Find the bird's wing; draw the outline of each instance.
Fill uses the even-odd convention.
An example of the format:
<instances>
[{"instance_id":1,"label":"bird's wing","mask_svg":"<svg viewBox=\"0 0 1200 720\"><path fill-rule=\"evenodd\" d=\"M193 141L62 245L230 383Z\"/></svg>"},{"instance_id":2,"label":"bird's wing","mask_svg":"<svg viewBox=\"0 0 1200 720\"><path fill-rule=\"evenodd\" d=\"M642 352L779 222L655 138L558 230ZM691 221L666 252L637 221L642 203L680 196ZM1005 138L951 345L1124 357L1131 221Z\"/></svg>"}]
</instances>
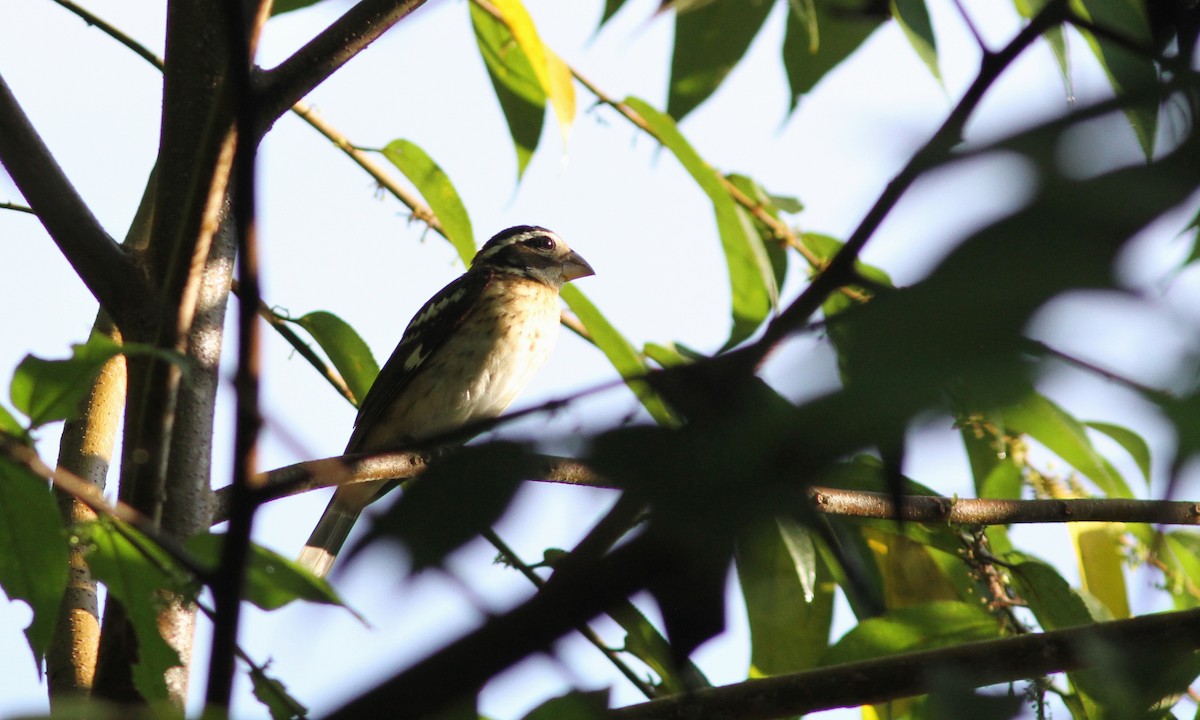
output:
<instances>
[{"instance_id":1,"label":"bird's wing","mask_svg":"<svg viewBox=\"0 0 1200 720\"><path fill-rule=\"evenodd\" d=\"M361 403L353 431L346 448L347 453L363 450L359 446L370 429L385 417L388 409L410 384L413 378L420 373L426 362L458 329L476 306L481 295L494 278L493 272L468 272L456 279L432 297L411 320L398 344L378 375Z\"/></svg>"}]
</instances>

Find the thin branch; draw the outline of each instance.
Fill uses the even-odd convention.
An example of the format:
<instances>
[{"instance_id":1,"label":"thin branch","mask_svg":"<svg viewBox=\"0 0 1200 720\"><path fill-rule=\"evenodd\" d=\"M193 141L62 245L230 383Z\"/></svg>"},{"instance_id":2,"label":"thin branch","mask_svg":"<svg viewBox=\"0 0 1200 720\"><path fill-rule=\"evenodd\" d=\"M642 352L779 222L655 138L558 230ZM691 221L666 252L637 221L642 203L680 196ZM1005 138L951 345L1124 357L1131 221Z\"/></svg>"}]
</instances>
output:
<instances>
[{"instance_id":1,"label":"thin branch","mask_svg":"<svg viewBox=\"0 0 1200 720\"><path fill-rule=\"evenodd\" d=\"M281 315L264 302L259 300L258 315L262 318L342 396L353 405L357 406L358 402L342 376L316 353L305 340L298 335L289 325L289 319Z\"/></svg>"},{"instance_id":2,"label":"thin branch","mask_svg":"<svg viewBox=\"0 0 1200 720\"><path fill-rule=\"evenodd\" d=\"M707 689L613 710L608 715L613 720L757 720L800 715L827 709L873 704L930 693L951 679L956 687L980 687L1091 667L1108 661L1109 653L1096 651L1105 648L1135 662L1162 662L1200 647L1200 609L1149 615L1132 619L959 645L945 648L832 666L815 670Z\"/></svg>"},{"instance_id":3,"label":"thin branch","mask_svg":"<svg viewBox=\"0 0 1200 720\"><path fill-rule=\"evenodd\" d=\"M154 65L161 71L164 66L163 60L143 45L132 38L116 27L71 0L52 0L58 4L84 20L87 24L96 27L147 61Z\"/></svg>"},{"instance_id":4,"label":"thin branch","mask_svg":"<svg viewBox=\"0 0 1200 720\"><path fill-rule=\"evenodd\" d=\"M259 489L256 493L256 501L262 503L327 487L380 480L395 480L404 482L418 476L426 469L429 458L428 453L410 451L406 452L364 453L332 457L298 463L262 473L255 481ZM601 488L612 488L582 463L572 458L544 455L533 456L536 465L535 474L551 482ZM215 491L213 524L228 521L232 491L228 486Z\"/></svg>"},{"instance_id":5,"label":"thin branch","mask_svg":"<svg viewBox=\"0 0 1200 720\"><path fill-rule=\"evenodd\" d=\"M641 678L624 660L618 651L609 646L586 622L581 622L576 630L604 655L614 666L628 680L648 699L655 697L656 693L654 687ZM485 528L481 533L497 550L508 564L515 568L537 588L541 589L547 582L518 556L514 550L492 529Z\"/></svg>"},{"instance_id":6,"label":"thin branch","mask_svg":"<svg viewBox=\"0 0 1200 720\"><path fill-rule=\"evenodd\" d=\"M280 116L348 61L368 46L394 25L423 4L426 0L362 0L323 30L307 44L274 69L261 72L256 83L259 97L258 112L259 133L263 134Z\"/></svg>"},{"instance_id":7,"label":"thin branch","mask_svg":"<svg viewBox=\"0 0 1200 720\"><path fill-rule=\"evenodd\" d=\"M930 523L946 523L970 525L1003 525L1021 523L1103 522L1129 522L1168 525L1200 525L1200 504L1186 501L1113 499L1051 499L1029 500L975 499L904 495L901 512L897 513L894 495L886 493L844 490L814 486L808 493L817 512L842 516Z\"/></svg>"},{"instance_id":8,"label":"thin branch","mask_svg":"<svg viewBox=\"0 0 1200 720\"><path fill-rule=\"evenodd\" d=\"M236 666L242 598L250 552L253 523L258 505L255 501L258 438L262 423L259 404L260 382L260 329L258 314L261 303L258 261L256 215L256 164L258 143L254 133L258 104L251 85L251 64L255 43L270 6L270 0L261 0L255 4L227 3L225 23L228 33L228 77L232 86L237 144L231 172L232 194L231 214L237 240L237 258L239 295L237 323L237 365L234 378L235 398L235 431L229 526L222 545L219 572L214 574L210 585L214 607L212 639L205 704L213 708L229 708Z\"/></svg>"},{"instance_id":9,"label":"thin branch","mask_svg":"<svg viewBox=\"0 0 1200 720\"><path fill-rule=\"evenodd\" d=\"M30 214L36 216L37 214L32 208L22 205L10 202L0 202L0 209L10 210Z\"/></svg>"},{"instance_id":10,"label":"thin branch","mask_svg":"<svg viewBox=\"0 0 1200 720\"><path fill-rule=\"evenodd\" d=\"M341 150L373 178L379 186L391 194L409 209L413 217L425 223L428 227L444 237L445 234L435 213L418 197L398 183L386 166L376 160L376 154L357 147L343 134L323 119L317 111L302 101L297 101L291 110Z\"/></svg>"},{"instance_id":11,"label":"thin branch","mask_svg":"<svg viewBox=\"0 0 1200 720\"><path fill-rule=\"evenodd\" d=\"M1018 56L1048 29L1060 23L1066 14L1066 3L1062 0L1051 0L1001 51L983 56L979 73L937 131L910 159L884 190L825 270L816 276L800 296L768 324L763 336L746 351L752 359L761 360L779 342L803 324L821 305L831 292L852 280L854 266L860 252L904 193L929 167L948 154L961 139L965 125L990 87Z\"/></svg>"},{"instance_id":12,"label":"thin branch","mask_svg":"<svg viewBox=\"0 0 1200 720\"><path fill-rule=\"evenodd\" d=\"M0 75L0 161L55 243L92 294L120 325L128 313L135 298L145 297L146 285L128 257L100 224L68 179L26 115L4 79Z\"/></svg>"},{"instance_id":13,"label":"thin branch","mask_svg":"<svg viewBox=\"0 0 1200 720\"><path fill-rule=\"evenodd\" d=\"M34 449L15 440L4 433L0 433L0 454L25 467L39 477L51 482L53 486L78 499L97 514L126 523L153 541L184 568L198 579L206 580L209 574L178 542L162 533L153 521L131 506L120 501L111 504L104 498L102 489L82 478L61 468L51 468L39 457Z\"/></svg>"},{"instance_id":14,"label":"thin branch","mask_svg":"<svg viewBox=\"0 0 1200 720\"><path fill-rule=\"evenodd\" d=\"M1047 355L1135 391L1153 401L1162 404L1175 400L1171 393L1146 385L1101 367L1089 361L1074 356L1054 348L1041 341L1031 339L1027 339L1025 343L1038 353Z\"/></svg>"}]
</instances>

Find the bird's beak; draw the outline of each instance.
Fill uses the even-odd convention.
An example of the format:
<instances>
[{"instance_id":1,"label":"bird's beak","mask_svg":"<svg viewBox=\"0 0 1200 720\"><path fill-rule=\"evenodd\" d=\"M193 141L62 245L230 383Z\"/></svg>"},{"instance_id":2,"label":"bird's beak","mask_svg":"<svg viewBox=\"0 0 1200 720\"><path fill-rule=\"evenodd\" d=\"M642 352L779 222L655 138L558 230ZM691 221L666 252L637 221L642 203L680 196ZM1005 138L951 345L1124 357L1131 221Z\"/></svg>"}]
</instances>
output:
<instances>
[{"instance_id":1,"label":"bird's beak","mask_svg":"<svg viewBox=\"0 0 1200 720\"><path fill-rule=\"evenodd\" d=\"M562 260L562 274L565 281L571 281L580 278L590 276L595 274L594 270L587 261L574 251L570 251Z\"/></svg>"}]
</instances>

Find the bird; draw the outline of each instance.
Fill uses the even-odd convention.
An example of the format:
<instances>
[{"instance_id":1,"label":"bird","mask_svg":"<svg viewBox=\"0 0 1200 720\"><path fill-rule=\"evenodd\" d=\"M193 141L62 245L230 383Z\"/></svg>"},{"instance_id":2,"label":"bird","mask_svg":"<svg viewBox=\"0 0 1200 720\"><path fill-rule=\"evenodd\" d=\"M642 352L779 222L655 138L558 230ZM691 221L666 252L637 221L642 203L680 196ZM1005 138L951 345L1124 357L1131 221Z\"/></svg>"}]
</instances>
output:
<instances>
[{"instance_id":1,"label":"bird","mask_svg":"<svg viewBox=\"0 0 1200 720\"><path fill-rule=\"evenodd\" d=\"M344 454L395 450L477 421L498 417L506 409L550 355L560 326L559 292L564 283L594 274L593 268L558 235L540 226L520 225L498 232L479 249L466 271L429 299L410 321L396 347L362 401ZM392 486L386 480L344 485L337 489L296 561L319 578L327 575L362 510Z\"/></svg>"}]
</instances>

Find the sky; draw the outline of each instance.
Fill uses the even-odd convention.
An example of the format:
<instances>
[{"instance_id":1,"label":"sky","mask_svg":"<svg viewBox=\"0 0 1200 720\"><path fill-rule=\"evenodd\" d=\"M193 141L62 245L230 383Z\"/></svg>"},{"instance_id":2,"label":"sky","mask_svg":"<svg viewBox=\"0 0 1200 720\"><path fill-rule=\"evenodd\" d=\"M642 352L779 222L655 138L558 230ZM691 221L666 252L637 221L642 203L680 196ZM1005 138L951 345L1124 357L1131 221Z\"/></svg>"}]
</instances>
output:
<instances>
[{"instance_id":1,"label":"sky","mask_svg":"<svg viewBox=\"0 0 1200 720\"><path fill-rule=\"evenodd\" d=\"M478 241L512 224L539 223L560 233L598 272L577 284L635 344L676 340L711 353L728 333L728 289L710 204L674 159L578 87L580 113L565 144L551 120L525 178L517 183L515 157L471 33L465 1L431 1L308 96L323 117L360 146L378 148L399 137L422 146L446 170L468 208ZM977 70L979 51L950 1L931 0L944 81L934 79L894 25L886 26L788 115L786 81L777 55L783 32L783 2L724 87L683 123L682 130L704 158L721 170L746 173L775 193L799 197L807 209L794 220L803 228L844 238L911 153L934 131ZM420 303L463 270L449 246L408 219L402 206L377 192L370 178L301 121L286 115L267 138L260 157L260 235L264 299L289 313L330 310L354 325L382 362ZM271 614L248 609L241 644L319 715L529 593L517 573L493 565L491 548L475 543L451 558L447 569L409 578L395 553L375 552L334 578L336 588L370 625L337 608L296 605ZM112 235L120 237L132 216L156 150L161 78L152 67L48 0L0 0L0 70L82 195ZM1054 302L1035 317L1030 332L1148 384L1170 383L1178 364L1197 353L1195 272L1170 273L1190 248L1176 237L1181 222L1146 233L1121 260L1121 275L1137 295L1080 294ZM1032 191L1029 169L1014 157L987 157L922 178L891 214L863 254L900 284L916 282L969 231L1017 207ZM0 210L0 301L13 310L1 318L0 379L28 352L58 358L87 335L96 306L33 217ZM634 0L597 34L602 2L526 1L544 41L606 92L665 105L672 27L669 16L654 17L654 0ZM265 342L263 469L340 453L353 422L354 411L279 340ZM584 641L572 637L503 675L483 690L480 709L494 718L513 718L570 686L612 687L617 702L639 698ZM972 143L995 139L1069 108L1068 92L1048 49L1041 43L1020 59L988 95L966 133ZM530 560L548 546L568 547L613 498L603 491L540 486L527 488L497 531ZM1080 417L1125 424L1146 435L1154 454L1158 488L1174 442L1160 417L1117 386L1062 371L1042 378L1041 389ZM621 389L575 405L556 416L514 424L505 434L536 438L550 452L579 452L583 435L637 412L631 396ZM45 694L21 634L28 610L0 599L1 716L45 709ZM907 474L947 494L968 492L970 475L948 418L934 418L912 431ZM612 380L615 372L594 349L565 332L551 360L515 405L520 408ZM789 398L812 397L837 383L833 354L821 337L791 341L766 372ZM328 498L315 493L270 504L258 517L255 540L288 556L298 551ZM332 0L270 21L260 45L260 65L274 66L350 5ZM736 592L730 591L729 632L699 649L696 659L717 684L743 680L748 662L747 632ZM162 3L92 0L86 6L161 54ZM1132 133L1118 123L1100 153L1086 130L1062 160L1082 174L1138 159ZM1005 3L963 2L993 48L1017 31L1021 21ZM1105 79L1077 37L1072 44L1072 94L1079 104L1105 95ZM1065 529L1020 530L1017 539L1042 548L1073 577ZM214 483L225 484L233 428L227 383L218 417ZM237 717L266 717L242 682L233 708ZM1129 478L1137 471L1114 447L1097 443ZM58 428L42 432L38 450L53 459ZM794 267L783 292L785 302L801 288L804 274ZM0 174L0 201L21 199L12 184ZM848 611L839 604L836 633L849 628ZM193 707L203 690L203 673L193 678ZM207 654L206 630L201 627L196 658ZM598 624L615 645L621 636Z\"/></svg>"}]
</instances>

